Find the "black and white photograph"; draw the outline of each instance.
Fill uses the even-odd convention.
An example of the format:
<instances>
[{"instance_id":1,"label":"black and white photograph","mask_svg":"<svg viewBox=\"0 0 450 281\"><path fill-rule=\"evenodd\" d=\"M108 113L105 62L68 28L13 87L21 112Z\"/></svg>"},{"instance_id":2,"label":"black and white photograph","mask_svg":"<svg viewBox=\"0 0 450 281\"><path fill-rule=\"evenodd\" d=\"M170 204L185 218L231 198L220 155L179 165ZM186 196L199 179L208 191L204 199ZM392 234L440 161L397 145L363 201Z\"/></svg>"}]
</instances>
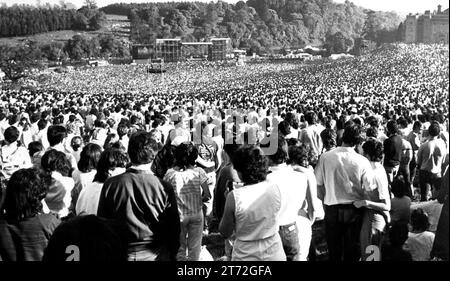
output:
<instances>
[{"instance_id":1,"label":"black and white photograph","mask_svg":"<svg viewBox=\"0 0 450 281\"><path fill-rule=\"evenodd\" d=\"M177 0L0 0L0 264L35 261L45 264L68 262L139 264L130 262L158 261L172 277L216 280L228 277L276 278L285 264L290 272L307 264L428 261L434 264L449 260L449 4L447 0Z\"/></svg>"}]
</instances>

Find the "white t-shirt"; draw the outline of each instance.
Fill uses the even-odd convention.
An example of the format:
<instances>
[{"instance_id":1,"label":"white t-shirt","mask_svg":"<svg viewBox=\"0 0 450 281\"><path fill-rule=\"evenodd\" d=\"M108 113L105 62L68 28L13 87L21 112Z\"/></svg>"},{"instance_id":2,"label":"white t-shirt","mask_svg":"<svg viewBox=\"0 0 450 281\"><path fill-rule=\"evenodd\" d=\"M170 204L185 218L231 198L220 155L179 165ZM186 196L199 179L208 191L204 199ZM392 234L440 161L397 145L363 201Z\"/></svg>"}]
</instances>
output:
<instances>
[{"instance_id":1,"label":"white t-shirt","mask_svg":"<svg viewBox=\"0 0 450 281\"><path fill-rule=\"evenodd\" d=\"M97 215L98 206L101 192L102 190L103 184L98 182L91 182L91 183L81 190L81 191L76 204L76 215Z\"/></svg>"},{"instance_id":2,"label":"white t-shirt","mask_svg":"<svg viewBox=\"0 0 450 281\"><path fill-rule=\"evenodd\" d=\"M291 166L287 166L286 163L269 168L272 172L267 175L267 181L276 184L280 190L281 198L281 206L279 218L279 223L281 226L290 224L296 221L299 211L302 207L306 198L307 182L307 175L294 171Z\"/></svg>"},{"instance_id":3,"label":"white t-shirt","mask_svg":"<svg viewBox=\"0 0 450 281\"><path fill-rule=\"evenodd\" d=\"M430 260L430 255L433 245L435 234L427 231L420 233L415 233L409 232L407 241L404 246L405 251L409 251L412 257L413 261L426 261Z\"/></svg>"}]
</instances>

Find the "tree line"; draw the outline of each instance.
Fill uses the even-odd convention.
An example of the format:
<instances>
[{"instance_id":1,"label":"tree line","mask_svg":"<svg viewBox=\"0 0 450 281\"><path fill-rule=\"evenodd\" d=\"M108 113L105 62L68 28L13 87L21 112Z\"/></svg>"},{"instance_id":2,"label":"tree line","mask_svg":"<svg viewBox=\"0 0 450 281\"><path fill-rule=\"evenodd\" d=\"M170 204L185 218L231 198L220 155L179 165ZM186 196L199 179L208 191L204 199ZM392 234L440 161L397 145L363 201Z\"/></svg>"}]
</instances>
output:
<instances>
[{"instance_id":1,"label":"tree line","mask_svg":"<svg viewBox=\"0 0 450 281\"><path fill-rule=\"evenodd\" d=\"M98 35L100 36L89 37L81 35L76 35L67 41L63 42L56 41L54 42L40 43L33 41L28 41L23 44L14 46L6 45L0 45L0 68L6 75L7 79L14 81L26 76L26 70L33 68L40 68L46 63L71 61L78 61L88 58L130 58L130 52L128 44L123 40L118 39L110 34Z\"/></svg>"},{"instance_id":2,"label":"tree line","mask_svg":"<svg viewBox=\"0 0 450 281\"><path fill-rule=\"evenodd\" d=\"M15 5L11 7L0 7L0 37L24 36L53 31L66 30L99 30L106 18L103 12L94 7L88 6L84 6L78 10L57 6L51 6L49 5L37 7L26 5Z\"/></svg>"},{"instance_id":3,"label":"tree line","mask_svg":"<svg viewBox=\"0 0 450 281\"><path fill-rule=\"evenodd\" d=\"M392 42L400 40L398 29L401 19L396 13L388 12L371 11L355 5L348 1L344 3L335 3L330 0L248 0L247 2L241 1L233 5L221 1L208 3L201 2L125 4L113 4L100 9L106 13L124 15L128 16L131 22L131 38L134 42L152 44L156 38L180 38L186 41L204 41L211 37L230 37L234 48L241 48L252 49L256 52L268 52L273 49L302 47L308 44L319 45L326 45L331 51L338 50L349 50L354 44L355 39L362 38L374 41L379 44Z\"/></svg>"}]
</instances>

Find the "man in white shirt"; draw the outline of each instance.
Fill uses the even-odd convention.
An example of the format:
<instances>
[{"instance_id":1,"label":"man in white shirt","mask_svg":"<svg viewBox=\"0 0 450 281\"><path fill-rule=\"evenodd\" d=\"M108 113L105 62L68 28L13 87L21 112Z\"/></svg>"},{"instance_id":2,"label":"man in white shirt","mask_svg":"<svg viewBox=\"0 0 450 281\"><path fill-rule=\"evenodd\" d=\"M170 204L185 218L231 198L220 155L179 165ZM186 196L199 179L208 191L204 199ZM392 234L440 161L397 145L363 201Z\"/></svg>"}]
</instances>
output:
<instances>
[{"instance_id":1,"label":"man in white shirt","mask_svg":"<svg viewBox=\"0 0 450 281\"><path fill-rule=\"evenodd\" d=\"M298 232L298 227L296 224L298 214L306 198L307 182L307 178L304 174L296 172L291 167L286 164L288 157L288 146L286 140L281 136L275 136L269 141L277 141L277 151L268 155L271 173L267 174L267 180L277 185L280 191L281 197L281 206L278 221L280 226L279 231L285 253L288 261L299 261L300 248ZM264 147L270 144L266 144L261 146L265 153Z\"/></svg>"},{"instance_id":2,"label":"man in white shirt","mask_svg":"<svg viewBox=\"0 0 450 281\"><path fill-rule=\"evenodd\" d=\"M373 184L373 173L369 160L355 151L355 147L359 142L361 132L360 127L356 125L352 125L345 128L343 136L343 146L322 154L316 167L315 174L317 179L318 193L318 197L324 202L325 212L326 237L328 245L330 260L335 261L355 261L359 260L361 252L359 246L359 238L361 229L363 212L354 206L353 202L365 199L365 192L372 191L377 187Z\"/></svg>"},{"instance_id":3,"label":"man in white shirt","mask_svg":"<svg viewBox=\"0 0 450 281\"><path fill-rule=\"evenodd\" d=\"M447 153L446 145L444 141L439 138L440 132L440 127L438 122L432 122L428 129L428 133L430 137L428 141L421 145L417 154L417 167L419 170L419 185L421 193L421 201L427 201L429 198L430 187L432 191L438 191L441 185L442 171L442 165Z\"/></svg>"}]
</instances>

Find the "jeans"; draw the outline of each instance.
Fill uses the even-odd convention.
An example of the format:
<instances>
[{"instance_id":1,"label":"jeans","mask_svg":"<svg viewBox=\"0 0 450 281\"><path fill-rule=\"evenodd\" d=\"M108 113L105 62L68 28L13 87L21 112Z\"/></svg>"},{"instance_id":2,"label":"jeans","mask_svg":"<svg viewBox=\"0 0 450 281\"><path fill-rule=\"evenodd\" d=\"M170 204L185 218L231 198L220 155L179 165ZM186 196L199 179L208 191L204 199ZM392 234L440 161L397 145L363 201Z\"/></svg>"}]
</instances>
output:
<instances>
[{"instance_id":1,"label":"jeans","mask_svg":"<svg viewBox=\"0 0 450 281\"><path fill-rule=\"evenodd\" d=\"M200 257L202 240L203 228L203 213L199 212L198 214L186 216L180 216L181 221L180 226L180 246L177 257L177 261L198 261ZM185 254L187 250L187 255Z\"/></svg>"},{"instance_id":2,"label":"jeans","mask_svg":"<svg viewBox=\"0 0 450 281\"><path fill-rule=\"evenodd\" d=\"M421 196L421 201L428 201L430 198L429 193L431 192L429 191L434 192L440 189L441 183L441 177L428 171L423 170L419 170L419 185Z\"/></svg>"},{"instance_id":3,"label":"jeans","mask_svg":"<svg viewBox=\"0 0 450 281\"><path fill-rule=\"evenodd\" d=\"M360 233L362 225L363 214L363 210L358 209L351 204L346 205L335 205L329 206L325 205L325 217L326 237L329 253L329 257L331 261L359 261L361 253L359 239L360 241Z\"/></svg>"},{"instance_id":4,"label":"jeans","mask_svg":"<svg viewBox=\"0 0 450 281\"><path fill-rule=\"evenodd\" d=\"M208 185L211 196L211 197L208 201L204 202L203 203L204 226L204 229L208 229L208 220L207 218L212 214L214 198L214 192L216 181L216 176L215 172L212 172L207 174L208 178Z\"/></svg>"},{"instance_id":5,"label":"jeans","mask_svg":"<svg viewBox=\"0 0 450 281\"><path fill-rule=\"evenodd\" d=\"M299 215L297 219L297 224L299 240L299 261L307 261L310 250L310 247L312 239L312 223L310 219Z\"/></svg>"},{"instance_id":6,"label":"jeans","mask_svg":"<svg viewBox=\"0 0 450 281\"><path fill-rule=\"evenodd\" d=\"M298 229L295 221L293 223L286 225L280 226L279 231L279 235L280 235L284 251L286 255L287 261L299 261L300 246L299 244Z\"/></svg>"}]
</instances>

